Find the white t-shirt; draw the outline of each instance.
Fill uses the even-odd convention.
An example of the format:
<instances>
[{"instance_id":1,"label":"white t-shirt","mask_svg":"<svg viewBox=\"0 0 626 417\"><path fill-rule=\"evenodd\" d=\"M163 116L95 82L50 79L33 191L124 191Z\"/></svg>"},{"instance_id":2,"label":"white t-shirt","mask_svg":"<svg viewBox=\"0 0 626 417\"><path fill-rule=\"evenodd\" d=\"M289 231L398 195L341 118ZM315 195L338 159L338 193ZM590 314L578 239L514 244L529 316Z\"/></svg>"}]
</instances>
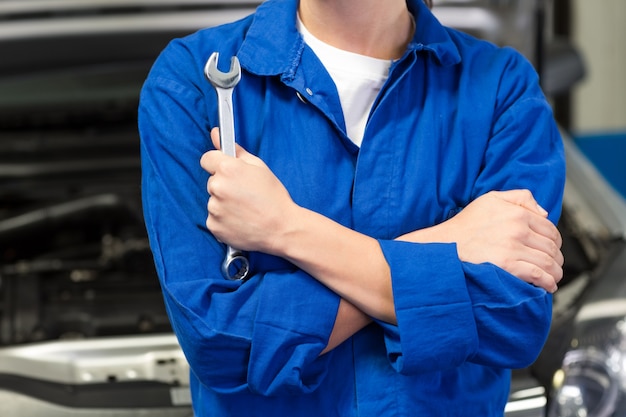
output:
<instances>
[{"instance_id":1,"label":"white t-shirt","mask_svg":"<svg viewBox=\"0 0 626 417\"><path fill-rule=\"evenodd\" d=\"M344 115L348 137L359 147L361 144L371 108L379 92L387 78L392 61L374 58L342 50L329 45L314 37L304 26L298 17L297 27L304 40L315 53L327 70L335 83L339 96Z\"/></svg>"}]
</instances>

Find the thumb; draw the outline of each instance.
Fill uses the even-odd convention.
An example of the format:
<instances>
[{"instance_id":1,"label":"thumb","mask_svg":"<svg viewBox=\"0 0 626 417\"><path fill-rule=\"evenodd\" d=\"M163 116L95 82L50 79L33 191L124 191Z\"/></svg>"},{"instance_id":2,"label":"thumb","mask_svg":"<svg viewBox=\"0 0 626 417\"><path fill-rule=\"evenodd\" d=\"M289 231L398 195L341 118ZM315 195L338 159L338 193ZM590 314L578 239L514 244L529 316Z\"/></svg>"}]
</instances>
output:
<instances>
[{"instance_id":1,"label":"thumb","mask_svg":"<svg viewBox=\"0 0 626 417\"><path fill-rule=\"evenodd\" d=\"M494 194L498 197L512 204L518 205L538 214L543 217L547 217L548 213L543 207L541 207L535 199L530 191L525 189L520 189L516 190L512 190L497 192Z\"/></svg>"}]
</instances>

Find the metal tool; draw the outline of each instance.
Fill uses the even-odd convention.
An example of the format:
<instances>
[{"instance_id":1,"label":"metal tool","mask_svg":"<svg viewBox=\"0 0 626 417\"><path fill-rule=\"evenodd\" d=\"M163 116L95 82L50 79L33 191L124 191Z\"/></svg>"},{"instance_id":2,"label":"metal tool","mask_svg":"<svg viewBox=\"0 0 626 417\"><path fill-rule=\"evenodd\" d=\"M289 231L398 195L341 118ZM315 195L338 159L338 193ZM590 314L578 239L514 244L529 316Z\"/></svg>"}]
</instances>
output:
<instances>
[{"instance_id":1,"label":"metal tool","mask_svg":"<svg viewBox=\"0 0 626 417\"><path fill-rule=\"evenodd\" d=\"M233 89L237 85L241 78L241 70L238 58L234 55L231 59L231 66L229 72L223 72L218 69L217 65L219 57L219 52L214 52L207 61L204 70L205 75L208 80L214 87L218 97L219 128L220 136L220 147L222 152L227 155L236 157L235 146L234 117L232 99ZM240 250L227 246L226 254L221 266L222 273L226 279L233 280L244 280L248 278L249 272L249 262L245 254Z\"/></svg>"}]
</instances>

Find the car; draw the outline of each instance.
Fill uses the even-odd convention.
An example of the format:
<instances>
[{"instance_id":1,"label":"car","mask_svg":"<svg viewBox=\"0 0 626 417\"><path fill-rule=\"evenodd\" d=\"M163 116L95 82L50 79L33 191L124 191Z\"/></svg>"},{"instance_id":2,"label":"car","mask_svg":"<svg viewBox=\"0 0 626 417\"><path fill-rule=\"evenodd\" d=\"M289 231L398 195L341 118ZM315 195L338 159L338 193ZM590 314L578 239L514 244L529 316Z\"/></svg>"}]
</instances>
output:
<instances>
[{"instance_id":1,"label":"car","mask_svg":"<svg viewBox=\"0 0 626 417\"><path fill-rule=\"evenodd\" d=\"M140 194L140 164L136 118L139 90L154 60L170 39L249 15L261 1L163 0L6 0L0 3L0 152L0 414L4 416L191 416L188 364L169 325L143 224ZM565 276L554 299L554 323L544 350L532 367L514 371L507 417L578 416L584 407L588 416L609 416L621 406L621 355L626 355L622 340L626 251L626 205L563 131L568 167L563 213L559 228L564 238ZM525 1L435 0L435 12L444 23L499 44L515 46L539 68L547 94L556 95L568 90L584 73L581 57L565 43L549 43L544 52L536 47L543 34L534 23L538 3Z\"/></svg>"},{"instance_id":2,"label":"car","mask_svg":"<svg viewBox=\"0 0 626 417\"><path fill-rule=\"evenodd\" d=\"M626 416L626 404L623 397L626 392L626 329L625 325L626 305L626 206L622 197L615 191L572 143L567 141L568 170L565 196L563 225L567 227L564 242L564 253L566 257L566 285L557 293L552 330L543 352L533 367L535 374L549 390L548 417L570 416L617 417Z\"/></svg>"}]
</instances>

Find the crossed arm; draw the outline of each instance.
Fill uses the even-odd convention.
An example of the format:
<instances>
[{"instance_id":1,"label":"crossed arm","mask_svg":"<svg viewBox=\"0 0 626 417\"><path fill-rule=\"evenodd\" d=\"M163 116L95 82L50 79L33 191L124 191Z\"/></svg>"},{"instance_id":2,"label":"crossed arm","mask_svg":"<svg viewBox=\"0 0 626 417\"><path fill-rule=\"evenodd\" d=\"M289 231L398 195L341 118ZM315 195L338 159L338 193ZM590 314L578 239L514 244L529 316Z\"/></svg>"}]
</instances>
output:
<instances>
[{"instance_id":1,"label":"crossed arm","mask_svg":"<svg viewBox=\"0 0 626 417\"><path fill-rule=\"evenodd\" d=\"M217 151L209 151L202 156L201 165L211 175L207 184L209 194L207 227L221 241L244 250L263 252L285 258L331 289L342 297L333 331L325 351L331 350L370 322L373 318L394 324L396 319L392 292L390 269L376 240L345 227L317 213L296 205L283 185L260 159L238 146L236 158L228 157ZM460 261L472 263L490 262L523 280L551 292L555 292L562 275L563 256L560 249L562 242L558 230L547 217L547 212L538 205L529 191L525 190L486 193L468 205L463 211L444 223L400 236L398 240L419 243L438 242L455 243ZM216 128L210 133L215 146L219 148L219 135ZM350 265L346 266L346 260L352 260Z\"/></svg>"}]
</instances>

